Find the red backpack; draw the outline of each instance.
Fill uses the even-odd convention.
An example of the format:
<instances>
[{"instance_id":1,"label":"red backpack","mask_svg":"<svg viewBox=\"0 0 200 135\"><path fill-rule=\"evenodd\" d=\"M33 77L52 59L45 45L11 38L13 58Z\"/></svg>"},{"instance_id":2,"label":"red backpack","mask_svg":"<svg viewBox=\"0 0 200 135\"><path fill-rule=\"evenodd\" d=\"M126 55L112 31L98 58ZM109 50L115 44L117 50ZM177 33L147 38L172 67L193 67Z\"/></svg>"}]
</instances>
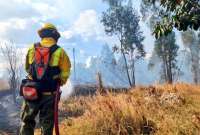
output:
<instances>
[{"instance_id":1,"label":"red backpack","mask_svg":"<svg viewBox=\"0 0 200 135\"><path fill-rule=\"evenodd\" d=\"M31 68L34 68L31 73L32 77L36 80L41 80L45 79L45 75L49 73L47 72L50 72L50 68L51 68L49 65L51 58L52 54L60 47L58 45L54 45L51 47L41 47L40 43L38 43L34 45L35 49L34 60L33 64L30 66L34 66ZM50 77L49 75L48 77Z\"/></svg>"},{"instance_id":2,"label":"red backpack","mask_svg":"<svg viewBox=\"0 0 200 135\"><path fill-rule=\"evenodd\" d=\"M37 43L33 45L35 49L34 54L34 62L30 65L29 69L29 73L32 77L32 80L28 79L26 79L22 80L21 88L20 92L22 96L24 96L25 99L30 100L35 100L39 98L40 93L45 92L52 92L56 91L58 80L59 82L58 78L54 80L54 76L56 76L60 74L60 70L58 66L55 66L53 67L49 65L51 58L52 54L59 48L61 48L57 45L53 45L52 47L43 47L39 44L41 43Z\"/></svg>"}]
</instances>

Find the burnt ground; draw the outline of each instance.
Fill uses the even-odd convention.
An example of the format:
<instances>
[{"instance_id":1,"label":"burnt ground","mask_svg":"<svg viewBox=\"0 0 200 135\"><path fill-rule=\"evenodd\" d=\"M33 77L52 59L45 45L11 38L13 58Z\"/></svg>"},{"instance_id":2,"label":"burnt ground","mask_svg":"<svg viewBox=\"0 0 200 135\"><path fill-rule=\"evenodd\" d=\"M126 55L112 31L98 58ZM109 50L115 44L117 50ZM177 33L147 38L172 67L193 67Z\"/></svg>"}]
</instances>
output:
<instances>
[{"instance_id":1,"label":"burnt ground","mask_svg":"<svg viewBox=\"0 0 200 135\"><path fill-rule=\"evenodd\" d=\"M128 91L128 88L119 88L107 87L103 87L99 92L98 88L99 89L97 85L76 85L75 87L74 85L74 90L72 94L70 95L73 96L90 96L95 95L100 92L101 93L105 93L109 92L114 93L119 93Z\"/></svg>"},{"instance_id":2,"label":"burnt ground","mask_svg":"<svg viewBox=\"0 0 200 135\"><path fill-rule=\"evenodd\" d=\"M17 133L18 128L19 130L19 124L20 120L19 119L20 105L16 104L14 104L12 99L12 95L10 91L1 91L0 94L0 135L6 133L10 135L16 135Z\"/></svg>"}]
</instances>

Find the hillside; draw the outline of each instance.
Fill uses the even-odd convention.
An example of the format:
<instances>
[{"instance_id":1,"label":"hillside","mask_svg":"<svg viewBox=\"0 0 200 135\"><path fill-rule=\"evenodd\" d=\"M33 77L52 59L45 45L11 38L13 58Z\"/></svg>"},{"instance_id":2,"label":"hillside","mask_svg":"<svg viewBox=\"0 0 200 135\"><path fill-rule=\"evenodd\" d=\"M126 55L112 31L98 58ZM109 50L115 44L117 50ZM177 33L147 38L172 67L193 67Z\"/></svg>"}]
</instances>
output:
<instances>
[{"instance_id":1,"label":"hillside","mask_svg":"<svg viewBox=\"0 0 200 135\"><path fill-rule=\"evenodd\" d=\"M97 94L96 96L88 97L81 97L71 98L66 101L62 101L60 105L60 112L61 116L60 121L61 135L121 135L144 134L167 135L196 135L200 134L200 86L196 86L185 84L177 84L173 86L169 85L158 85L146 87L138 87L129 91L125 93L110 93L102 95Z\"/></svg>"}]
</instances>

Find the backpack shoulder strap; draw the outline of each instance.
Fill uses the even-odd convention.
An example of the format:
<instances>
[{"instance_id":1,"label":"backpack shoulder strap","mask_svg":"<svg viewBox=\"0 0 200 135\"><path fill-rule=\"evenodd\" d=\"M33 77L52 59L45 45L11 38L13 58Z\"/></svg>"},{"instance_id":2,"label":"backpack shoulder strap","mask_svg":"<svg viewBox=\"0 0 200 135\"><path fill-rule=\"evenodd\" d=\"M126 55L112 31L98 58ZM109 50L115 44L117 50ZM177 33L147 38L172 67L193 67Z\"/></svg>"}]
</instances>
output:
<instances>
[{"instance_id":1,"label":"backpack shoulder strap","mask_svg":"<svg viewBox=\"0 0 200 135\"><path fill-rule=\"evenodd\" d=\"M50 51L49 62L51 58L53 53L58 49L61 47L59 46L55 44L55 46L54 44L51 48L50 46Z\"/></svg>"},{"instance_id":2,"label":"backpack shoulder strap","mask_svg":"<svg viewBox=\"0 0 200 135\"><path fill-rule=\"evenodd\" d=\"M34 48L39 47L41 46L39 42L35 43L34 44Z\"/></svg>"},{"instance_id":3,"label":"backpack shoulder strap","mask_svg":"<svg viewBox=\"0 0 200 135\"><path fill-rule=\"evenodd\" d=\"M53 53L59 48L61 47L56 44L52 46L49 48L49 60L50 60ZM34 48L42 46L41 45L39 42L34 44Z\"/></svg>"},{"instance_id":4,"label":"backpack shoulder strap","mask_svg":"<svg viewBox=\"0 0 200 135\"><path fill-rule=\"evenodd\" d=\"M51 55L59 48L61 47L57 45L52 45L54 46L50 47L50 55Z\"/></svg>"}]
</instances>

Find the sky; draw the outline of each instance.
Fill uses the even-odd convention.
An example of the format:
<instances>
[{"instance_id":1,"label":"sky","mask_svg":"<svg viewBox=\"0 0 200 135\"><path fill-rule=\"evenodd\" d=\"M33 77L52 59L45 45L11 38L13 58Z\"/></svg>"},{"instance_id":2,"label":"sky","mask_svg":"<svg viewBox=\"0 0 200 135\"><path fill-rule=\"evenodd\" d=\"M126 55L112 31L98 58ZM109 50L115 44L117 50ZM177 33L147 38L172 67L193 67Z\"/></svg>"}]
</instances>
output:
<instances>
[{"instance_id":1,"label":"sky","mask_svg":"<svg viewBox=\"0 0 200 135\"><path fill-rule=\"evenodd\" d=\"M44 23L49 22L55 24L62 36L58 43L61 46L65 48L70 57L72 57L72 49L75 48L78 62L82 62L85 63L89 57L99 55L100 52L103 45L107 44L111 47L116 44L116 38L109 37L105 34L103 25L100 22L101 17L103 12L108 8L107 4L102 2L102 0L9 0L3 1L0 1L0 7L1 11L0 16L0 40L10 40L16 44L16 45L24 50L34 43L40 41L40 38L38 37L37 30L41 28ZM141 21L140 24L145 37L143 44L147 53L151 53L154 43L154 37L152 36L150 31L145 23ZM140 0L133 0L133 7L137 11L139 15ZM0 61L0 73L3 67L0 59Z\"/></svg>"},{"instance_id":2,"label":"sky","mask_svg":"<svg viewBox=\"0 0 200 135\"><path fill-rule=\"evenodd\" d=\"M76 48L78 56L86 57L89 55L94 55L99 53L102 45L107 44L111 46L116 43L114 39L105 35L103 26L100 22L101 14L104 11L108 8L108 5L100 0L82 0L34 0L7 0L5 1L0 1L0 7L1 11L0 18L0 39L11 40L19 46L22 47L27 47L31 44L40 40L37 34L37 30L46 22L50 22L56 25L62 36L59 42L60 45L70 52L72 48ZM139 10L140 0L134 0L133 6L138 12ZM150 38L145 40L147 51L150 51L151 49ZM150 33L143 24L142 29L146 33L150 35Z\"/></svg>"}]
</instances>

